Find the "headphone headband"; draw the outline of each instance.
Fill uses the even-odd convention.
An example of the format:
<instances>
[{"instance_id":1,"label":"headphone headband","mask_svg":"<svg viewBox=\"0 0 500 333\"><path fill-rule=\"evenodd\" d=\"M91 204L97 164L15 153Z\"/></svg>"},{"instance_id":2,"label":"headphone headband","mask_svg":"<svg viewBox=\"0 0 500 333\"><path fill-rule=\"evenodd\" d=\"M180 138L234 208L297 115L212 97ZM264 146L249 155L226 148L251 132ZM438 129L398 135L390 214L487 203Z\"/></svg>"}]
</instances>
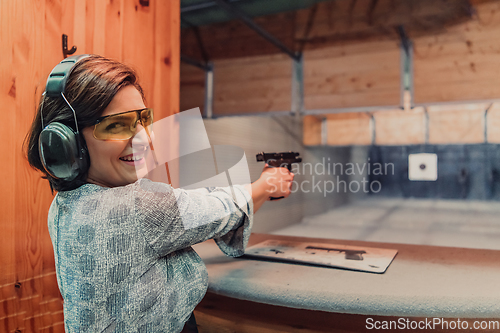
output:
<instances>
[{"instance_id":1,"label":"headphone headband","mask_svg":"<svg viewBox=\"0 0 500 333\"><path fill-rule=\"evenodd\" d=\"M75 64L80 60L90 56L86 54L71 56L63 60L57 65L53 69L50 74L47 80L45 92L46 95L52 97L57 97L64 93L67 80L73 69Z\"/></svg>"}]
</instances>

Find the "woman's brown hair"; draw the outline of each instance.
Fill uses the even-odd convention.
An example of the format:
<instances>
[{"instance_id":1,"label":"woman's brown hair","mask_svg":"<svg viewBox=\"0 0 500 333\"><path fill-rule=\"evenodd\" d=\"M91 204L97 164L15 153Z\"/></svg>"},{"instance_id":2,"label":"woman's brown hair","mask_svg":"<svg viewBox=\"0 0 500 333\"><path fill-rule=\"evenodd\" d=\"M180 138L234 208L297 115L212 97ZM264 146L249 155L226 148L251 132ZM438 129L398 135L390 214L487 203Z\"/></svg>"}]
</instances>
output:
<instances>
[{"instance_id":1,"label":"woman's brown hair","mask_svg":"<svg viewBox=\"0 0 500 333\"><path fill-rule=\"evenodd\" d=\"M144 100L144 94L134 70L126 65L111 59L96 55L92 55L77 62L68 78L64 94L75 111L79 129L81 142L85 145L85 141L81 131L84 127L93 126L114 97L122 87L132 85L140 92ZM66 181L54 178L47 173L42 164L39 153L38 139L42 130L41 116L45 126L52 122L58 122L70 127L76 132L74 117L71 110L61 97L50 97L43 94L30 130L26 137L25 144L26 154L30 165L44 174L43 178L48 179L52 189L58 191L72 190L86 183L87 172L82 173L75 179L71 181Z\"/></svg>"}]
</instances>

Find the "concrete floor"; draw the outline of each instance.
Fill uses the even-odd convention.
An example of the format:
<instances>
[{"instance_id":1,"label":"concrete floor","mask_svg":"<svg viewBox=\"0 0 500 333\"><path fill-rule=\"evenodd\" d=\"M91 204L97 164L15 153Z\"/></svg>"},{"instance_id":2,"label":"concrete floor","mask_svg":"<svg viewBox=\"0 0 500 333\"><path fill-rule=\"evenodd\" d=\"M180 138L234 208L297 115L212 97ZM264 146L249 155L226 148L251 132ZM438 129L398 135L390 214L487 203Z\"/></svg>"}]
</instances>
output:
<instances>
[{"instance_id":1,"label":"concrete floor","mask_svg":"<svg viewBox=\"0 0 500 333\"><path fill-rule=\"evenodd\" d=\"M293 236L356 240L382 242L427 245L500 250L500 203L489 201L434 200L412 199L370 199L362 200L334 209L322 214L304 218L301 223L272 232L272 234Z\"/></svg>"}]
</instances>

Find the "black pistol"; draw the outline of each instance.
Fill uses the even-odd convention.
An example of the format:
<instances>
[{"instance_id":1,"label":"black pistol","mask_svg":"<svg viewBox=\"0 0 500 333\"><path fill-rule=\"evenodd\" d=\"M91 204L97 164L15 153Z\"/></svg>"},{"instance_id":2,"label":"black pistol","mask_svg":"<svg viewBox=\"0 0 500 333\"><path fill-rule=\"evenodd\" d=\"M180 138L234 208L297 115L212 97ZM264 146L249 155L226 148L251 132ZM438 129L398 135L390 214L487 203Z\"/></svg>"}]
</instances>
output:
<instances>
[{"instance_id":1,"label":"black pistol","mask_svg":"<svg viewBox=\"0 0 500 333\"><path fill-rule=\"evenodd\" d=\"M272 167L286 167L291 172L291 163L301 163L303 158L299 157L300 153L294 152L269 153L262 152L258 154L257 153L256 158L259 163L263 161Z\"/></svg>"},{"instance_id":2,"label":"black pistol","mask_svg":"<svg viewBox=\"0 0 500 333\"><path fill-rule=\"evenodd\" d=\"M257 162L263 162L267 163L271 167L286 167L291 172L292 163L298 163L302 162L302 158L298 156L301 154L297 152L266 153L262 152L256 155ZM275 200L283 198L283 197L271 197L271 200Z\"/></svg>"}]
</instances>

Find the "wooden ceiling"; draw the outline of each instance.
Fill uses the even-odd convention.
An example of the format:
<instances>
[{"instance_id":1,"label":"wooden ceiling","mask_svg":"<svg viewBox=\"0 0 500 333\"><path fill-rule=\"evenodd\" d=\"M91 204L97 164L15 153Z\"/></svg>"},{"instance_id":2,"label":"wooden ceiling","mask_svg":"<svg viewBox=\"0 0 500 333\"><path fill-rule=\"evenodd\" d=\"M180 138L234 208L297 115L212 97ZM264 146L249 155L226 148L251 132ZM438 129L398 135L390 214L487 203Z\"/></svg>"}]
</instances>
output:
<instances>
[{"instance_id":1,"label":"wooden ceiling","mask_svg":"<svg viewBox=\"0 0 500 333\"><path fill-rule=\"evenodd\" d=\"M409 37L440 33L448 27L471 19L474 15L474 5L481 2L498 1L496 0L336 0L318 3L307 9L264 16L254 18L255 22L277 38L291 50L297 51L320 48L337 44L373 40L400 39L396 30L397 26L403 26ZM183 29L181 36L181 54L202 61L281 53L275 46L265 40L239 20Z\"/></svg>"}]
</instances>

